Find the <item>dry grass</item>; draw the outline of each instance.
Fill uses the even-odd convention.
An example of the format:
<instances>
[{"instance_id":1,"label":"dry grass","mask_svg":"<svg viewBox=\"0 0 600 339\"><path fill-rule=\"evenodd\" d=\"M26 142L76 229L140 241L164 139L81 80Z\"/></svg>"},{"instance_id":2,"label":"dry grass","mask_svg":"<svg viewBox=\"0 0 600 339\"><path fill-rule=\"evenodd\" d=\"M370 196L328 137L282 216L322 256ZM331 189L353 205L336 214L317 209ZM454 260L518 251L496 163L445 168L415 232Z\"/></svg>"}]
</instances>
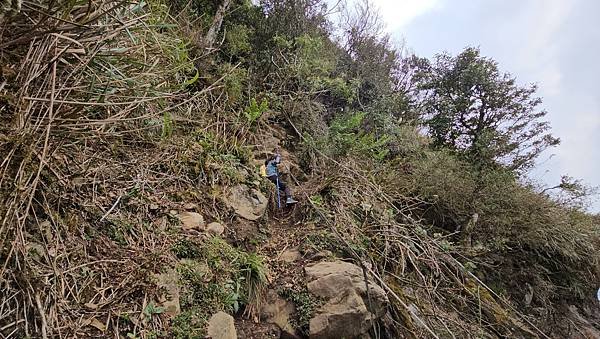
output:
<instances>
[{"instance_id":1,"label":"dry grass","mask_svg":"<svg viewBox=\"0 0 600 339\"><path fill-rule=\"evenodd\" d=\"M296 211L299 218L314 215L316 210L318 219L325 224L341 245L363 270L387 291L392 304L390 317L380 325L388 335L404 336L408 334L418 337L485 337L508 336L547 337L543 328L537 327L533 320L519 312L507 298L496 293L454 257L462 257L462 249L452 243L452 234L428 234L422 220L414 218L427 202L418 198L396 194L392 197L388 193L396 191L377 183L386 183L384 174L371 171L376 166L368 161L346 158L342 164L317 151L321 166L316 172L328 173L326 177L315 177L302 185L302 192L311 204L303 211Z\"/></svg>"},{"instance_id":2,"label":"dry grass","mask_svg":"<svg viewBox=\"0 0 600 339\"><path fill-rule=\"evenodd\" d=\"M165 327L160 317L143 317L143 310L159 295L151 276L174 259L168 252L170 239L163 231L168 220L147 206L157 204L162 212L181 207L177 198L194 180L181 159L194 158L199 152L173 135L173 123L197 126L203 121L193 119L189 107L205 106L218 82L192 93L185 89L194 79L195 68L175 25L170 24L167 8L157 3L143 6L126 1L51 2L51 9L35 2L25 1L19 14L0 22L2 70L0 102L0 148L1 152L0 179L1 204L0 245L1 270L0 333L3 337L39 336L44 337L96 336L106 330L143 336Z\"/></svg>"},{"instance_id":3,"label":"dry grass","mask_svg":"<svg viewBox=\"0 0 600 339\"><path fill-rule=\"evenodd\" d=\"M202 70L197 70L182 34L163 4L140 6L136 3L103 0L78 2L74 5L58 1L50 9L26 0L17 16L0 18L0 59L3 66L0 81L0 259L0 336L7 337L37 336L58 338L131 335L146 337L167 327L162 316L147 316L148 306L161 297L152 276L176 260L169 250L173 241L168 214L171 209L183 209L184 203L205 204L210 219L225 220L230 217L210 192L201 196L193 188L231 184L236 179L225 176L225 164L210 156L210 151L225 155L243 152L251 144L257 153L270 151L261 137L272 132L259 122L256 134L234 114L227 116L219 106L227 102L226 91L219 91L226 74L209 84L204 84ZM326 178L316 175L299 184L299 190L311 204L297 207L287 218L300 222L322 222L349 255L391 295L393 317L382 324L389 333L410 333L417 337L442 337L545 336L543 332L454 258L464 255L448 235L426 234L423 221L416 217L430 202L416 195L406 196L394 189L383 173L372 172L373 165L350 158L341 164L312 149L314 172L331 174ZM552 232L534 233L555 249L568 240L571 248L582 247L573 239L565 239L551 227ZM263 286L256 287L254 297L259 300ZM314 198L320 194L324 199L319 203Z\"/></svg>"}]
</instances>

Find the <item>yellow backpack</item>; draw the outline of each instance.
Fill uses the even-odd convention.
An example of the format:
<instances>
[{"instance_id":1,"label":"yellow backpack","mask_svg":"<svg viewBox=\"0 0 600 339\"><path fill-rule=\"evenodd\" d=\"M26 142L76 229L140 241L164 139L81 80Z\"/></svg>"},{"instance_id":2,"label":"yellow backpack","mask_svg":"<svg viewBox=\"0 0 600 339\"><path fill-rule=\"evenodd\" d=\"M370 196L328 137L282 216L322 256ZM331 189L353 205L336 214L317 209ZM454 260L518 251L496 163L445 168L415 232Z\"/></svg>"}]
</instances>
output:
<instances>
[{"instance_id":1,"label":"yellow backpack","mask_svg":"<svg viewBox=\"0 0 600 339\"><path fill-rule=\"evenodd\" d=\"M263 163L263 165L261 165L260 169L260 173L262 177L266 177L267 176L266 171L266 167Z\"/></svg>"}]
</instances>

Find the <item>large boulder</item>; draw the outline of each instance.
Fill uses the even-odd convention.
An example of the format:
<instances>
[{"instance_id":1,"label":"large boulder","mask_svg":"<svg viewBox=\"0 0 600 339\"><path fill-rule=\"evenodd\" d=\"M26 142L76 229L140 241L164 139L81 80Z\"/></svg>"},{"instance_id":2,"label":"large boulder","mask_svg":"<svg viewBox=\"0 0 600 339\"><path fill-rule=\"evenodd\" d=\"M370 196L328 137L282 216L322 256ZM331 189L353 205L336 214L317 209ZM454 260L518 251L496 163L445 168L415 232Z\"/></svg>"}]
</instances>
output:
<instances>
[{"instance_id":1,"label":"large boulder","mask_svg":"<svg viewBox=\"0 0 600 339\"><path fill-rule=\"evenodd\" d=\"M245 219L253 221L262 217L268 205L268 200L259 190L251 188L245 185L238 185L231 189L224 199L225 204L233 209L240 216Z\"/></svg>"},{"instance_id":2,"label":"large boulder","mask_svg":"<svg viewBox=\"0 0 600 339\"><path fill-rule=\"evenodd\" d=\"M386 292L369 278L365 282L365 276L362 269L358 266L350 263L339 261L333 262L321 262L305 268L308 281L308 289L314 294L329 299L340 294L341 291L348 290L355 290L359 296L363 298L369 309L376 317L380 317L384 315L389 302ZM367 281L369 293L367 295Z\"/></svg>"},{"instance_id":3,"label":"large boulder","mask_svg":"<svg viewBox=\"0 0 600 339\"><path fill-rule=\"evenodd\" d=\"M213 315L210 319L208 323L208 327L207 332L209 338L214 339L237 339L237 336L234 319L233 317L226 313L221 311Z\"/></svg>"},{"instance_id":4,"label":"large boulder","mask_svg":"<svg viewBox=\"0 0 600 339\"><path fill-rule=\"evenodd\" d=\"M320 309L318 314L310 320L309 326L310 332L310 338L326 339L349 338L357 338L362 334L367 332L371 325L370 323L371 317L362 298L352 290L346 290L340 295L332 299Z\"/></svg>"},{"instance_id":5,"label":"large boulder","mask_svg":"<svg viewBox=\"0 0 600 339\"><path fill-rule=\"evenodd\" d=\"M385 291L370 279L366 280L361 268L353 264L341 261L321 262L305 268L308 281L307 287L310 292L325 299L326 303L317 311L317 315L310 321L310 338L354 338L359 337L367 332L371 326L373 321L383 316L386 312L386 308L389 302Z\"/></svg>"}]
</instances>

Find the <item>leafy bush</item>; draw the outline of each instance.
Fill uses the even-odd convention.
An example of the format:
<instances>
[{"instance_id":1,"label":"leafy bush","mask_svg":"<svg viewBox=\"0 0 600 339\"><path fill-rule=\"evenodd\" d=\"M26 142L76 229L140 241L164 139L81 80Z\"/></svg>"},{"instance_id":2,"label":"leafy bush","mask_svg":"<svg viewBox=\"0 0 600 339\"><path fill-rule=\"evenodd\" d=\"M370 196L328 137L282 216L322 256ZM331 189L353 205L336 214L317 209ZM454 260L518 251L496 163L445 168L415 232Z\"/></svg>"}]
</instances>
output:
<instances>
[{"instance_id":1,"label":"leafy bush","mask_svg":"<svg viewBox=\"0 0 600 339\"><path fill-rule=\"evenodd\" d=\"M180 333L196 328L196 332L200 333L209 316L221 310L232 313L238 312L243 305L248 313L255 312L260 304L266 284L266 270L261 257L253 253L247 253L233 247L219 237L212 237L197 247L185 242L179 242L175 248L187 256L191 251L194 256L195 260L185 259L178 265L177 270L181 278L181 284L185 287L180 298L183 312L175 321L174 334Z\"/></svg>"},{"instance_id":2,"label":"leafy bush","mask_svg":"<svg viewBox=\"0 0 600 339\"><path fill-rule=\"evenodd\" d=\"M248 27L245 25L236 24L228 28L225 34L225 44L224 48L227 53L231 56L243 56L252 51L252 46L250 42L250 38L253 33L253 29Z\"/></svg>"},{"instance_id":3,"label":"leafy bush","mask_svg":"<svg viewBox=\"0 0 600 339\"><path fill-rule=\"evenodd\" d=\"M219 70L218 74L221 76L224 76L224 84L225 92L227 95L227 102L232 105L240 103L243 97L245 85L248 80L248 71L240 66L236 67L228 63L224 63L219 66Z\"/></svg>"},{"instance_id":4,"label":"leafy bush","mask_svg":"<svg viewBox=\"0 0 600 339\"><path fill-rule=\"evenodd\" d=\"M355 153L368 156L378 160L383 160L389 152L387 144L390 139L387 135L378 136L371 132L368 132L361 128L366 112L358 112L336 118L331 124L330 129L330 134L329 138L332 152L337 156L342 156L351 153Z\"/></svg>"},{"instance_id":5,"label":"leafy bush","mask_svg":"<svg viewBox=\"0 0 600 339\"><path fill-rule=\"evenodd\" d=\"M248 124L253 125L268 109L268 103L266 99L263 99L259 105L254 97L252 98L248 107L244 111L244 115Z\"/></svg>"}]
</instances>

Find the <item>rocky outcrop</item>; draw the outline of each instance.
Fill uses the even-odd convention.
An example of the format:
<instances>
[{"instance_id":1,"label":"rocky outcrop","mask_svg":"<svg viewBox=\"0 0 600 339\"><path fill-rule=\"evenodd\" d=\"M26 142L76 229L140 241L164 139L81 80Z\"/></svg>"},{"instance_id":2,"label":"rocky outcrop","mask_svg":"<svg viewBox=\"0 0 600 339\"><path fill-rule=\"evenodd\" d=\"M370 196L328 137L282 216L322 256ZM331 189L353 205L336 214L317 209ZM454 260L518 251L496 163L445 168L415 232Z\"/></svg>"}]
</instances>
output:
<instances>
[{"instance_id":1,"label":"rocky outcrop","mask_svg":"<svg viewBox=\"0 0 600 339\"><path fill-rule=\"evenodd\" d=\"M207 332L209 338L214 339L237 339L237 335L234 320L234 318L228 314L221 311L213 315L210 319L208 323L208 327Z\"/></svg>"},{"instance_id":2,"label":"rocky outcrop","mask_svg":"<svg viewBox=\"0 0 600 339\"><path fill-rule=\"evenodd\" d=\"M239 185L232 188L224 199L225 204L233 209L240 216L245 219L253 221L262 217L268 205L268 200L261 192L256 189L250 188L245 185Z\"/></svg>"},{"instance_id":3,"label":"rocky outcrop","mask_svg":"<svg viewBox=\"0 0 600 339\"><path fill-rule=\"evenodd\" d=\"M383 316L386 312L386 308L389 302L384 290L369 279L367 284L361 268L351 263L337 261L335 262L321 262L305 268L309 283L307 285L309 291L317 296L324 298L326 302L317 312L316 316L310 321L310 338L356 338L366 333L372 325L373 321Z\"/></svg>"}]
</instances>

